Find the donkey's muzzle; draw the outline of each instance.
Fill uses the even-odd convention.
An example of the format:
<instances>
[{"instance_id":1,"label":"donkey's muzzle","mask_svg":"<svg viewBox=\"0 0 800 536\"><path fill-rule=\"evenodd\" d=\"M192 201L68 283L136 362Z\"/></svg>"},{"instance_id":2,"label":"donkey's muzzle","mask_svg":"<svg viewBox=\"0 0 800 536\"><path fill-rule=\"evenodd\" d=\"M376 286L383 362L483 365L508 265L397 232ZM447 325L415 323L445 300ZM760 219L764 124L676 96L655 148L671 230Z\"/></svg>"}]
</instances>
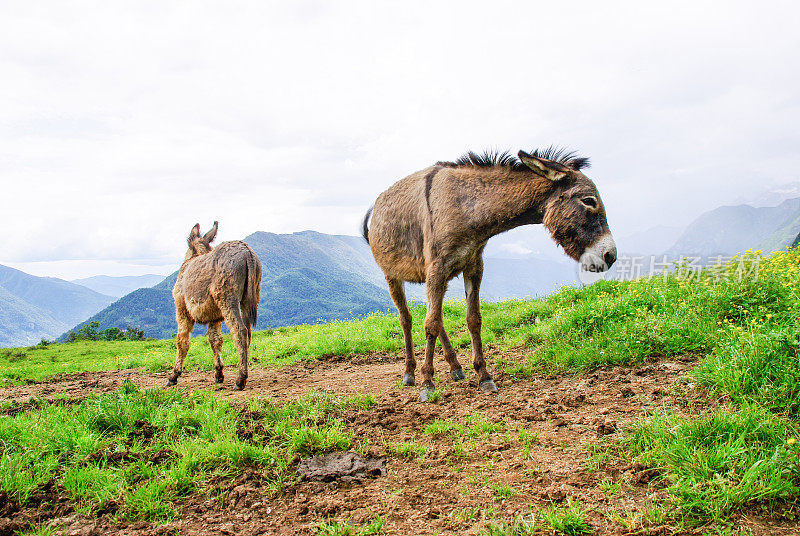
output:
<instances>
[{"instance_id":1,"label":"donkey's muzzle","mask_svg":"<svg viewBox=\"0 0 800 536\"><path fill-rule=\"evenodd\" d=\"M580 263L583 270L591 272L603 272L609 269L617 259L617 251L615 243L610 233L606 233L599 238L584 251L580 258Z\"/></svg>"}]
</instances>

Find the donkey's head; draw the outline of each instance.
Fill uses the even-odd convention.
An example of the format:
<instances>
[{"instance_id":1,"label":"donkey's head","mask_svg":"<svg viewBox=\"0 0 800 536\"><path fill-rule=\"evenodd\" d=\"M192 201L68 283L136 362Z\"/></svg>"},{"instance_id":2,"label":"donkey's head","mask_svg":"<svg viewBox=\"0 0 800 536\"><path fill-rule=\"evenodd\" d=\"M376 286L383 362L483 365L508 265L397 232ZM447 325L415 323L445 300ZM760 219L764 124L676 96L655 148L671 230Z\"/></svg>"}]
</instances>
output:
<instances>
[{"instance_id":1,"label":"donkey's head","mask_svg":"<svg viewBox=\"0 0 800 536\"><path fill-rule=\"evenodd\" d=\"M211 243L214 239L217 233L218 227L218 223L216 220L211 228L206 234L201 236L199 223L193 227L187 240L188 244L188 249L185 258L185 260L210 252L212 249Z\"/></svg>"},{"instance_id":2,"label":"donkey's head","mask_svg":"<svg viewBox=\"0 0 800 536\"><path fill-rule=\"evenodd\" d=\"M583 269L594 272L600 272L608 270L617 258L617 249L608 226L604 206L594 183L580 171L590 165L587 158L578 157L573 153L551 147L543 151L535 151L531 154L522 151L518 153L520 160L535 173L549 181L549 195L545 202L543 213L543 222L556 242L563 247L566 253L581 264Z\"/></svg>"}]
</instances>

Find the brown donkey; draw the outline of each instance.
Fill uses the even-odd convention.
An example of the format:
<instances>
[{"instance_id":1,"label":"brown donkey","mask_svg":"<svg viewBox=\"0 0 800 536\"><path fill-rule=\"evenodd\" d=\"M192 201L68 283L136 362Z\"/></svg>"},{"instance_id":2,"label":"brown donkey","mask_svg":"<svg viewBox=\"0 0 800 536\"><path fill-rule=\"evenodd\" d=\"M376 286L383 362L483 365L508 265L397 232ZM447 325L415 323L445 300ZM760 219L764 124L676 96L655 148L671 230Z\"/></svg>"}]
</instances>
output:
<instances>
[{"instance_id":1,"label":"brown donkey","mask_svg":"<svg viewBox=\"0 0 800 536\"><path fill-rule=\"evenodd\" d=\"M244 388L248 374L248 360L251 337L251 327L255 325L260 297L261 263L254 251L243 241L231 241L220 244L214 249L210 245L217 233L218 222L214 222L213 228L201 237L199 223L193 227L188 238L188 249L173 289L178 329L176 340L177 352L175 366L167 381L167 386L176 385L189 349L191 333L195 323L208 324L208 336L215 360L215 381L220 385L223 381L223 364L221 356L222 343L221 324L223 320L230 330L239 355L239 372L235 386L239 391Z\"/></svg>"},{"instance_id":2,"label":"brown donkey","mask_svg":"<svg viewBox=\"0 0 800 536\"><path fill-rule=\"evenodd\" d=\"M416 364L411 333L412 317L407 305L404 289L404 282L427 283L427 313L424 325L427 340L420 398L425 401L433 387L433 358L436 339L440 339L453 379L457 381L465 377L442 323L442 304L448 281L463 273L467 305L466 319L472 342L473 362L483 392L496 392L497 388L487 370L482 349L479 292L483 269L482 252L490 237L522 225L543 223L566 253L589 271L605 271L616 261L616 247L608 226L604 207L594 183L580 171L589 165L588 159L562 149L550 148L529 153L520 150L517 158L507 153L468 153L454 162L442 162L402 179L380 195L364 219L363 232L377 263L383 270L392 298L398 309L405 342L405 385L414 385Z\"/></svg>"}]
</instances>

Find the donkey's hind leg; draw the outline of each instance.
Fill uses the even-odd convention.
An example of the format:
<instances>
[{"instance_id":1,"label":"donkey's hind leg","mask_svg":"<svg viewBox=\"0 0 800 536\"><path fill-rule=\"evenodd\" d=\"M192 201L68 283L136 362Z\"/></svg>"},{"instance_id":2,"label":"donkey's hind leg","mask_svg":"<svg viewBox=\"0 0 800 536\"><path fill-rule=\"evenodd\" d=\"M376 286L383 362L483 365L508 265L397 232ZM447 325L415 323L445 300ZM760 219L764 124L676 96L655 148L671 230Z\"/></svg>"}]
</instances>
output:
<instances>
[{"instance_id":1,"label":"donkey's hind leg","mask_svg":"<svg viewBox=\"0 0 800 536\"><path fill-rule=\"evenodd\" d=\"M176 336L176 360L174 368L172 372L168 377L166 387L177 385L177 380L183 370L184 361L189 349L191 334L195 323L186 309L182 301L176 302L176 317L178 330Z\"/></svg>"},{"instance_id":2,"label":"donkey's hind leg","mask_svg":"<svg viewBox=\"0 0 800 536\"><path fill-rule=\"evenodd\" d=\"M223 339L221 331L221 321L209 322L207 333L210 345L214 356L215 368L215 382L218 384L222 384L224 380L223 367L224 365L222 360L221 353L223 343Z\"/></svg>"},{"instance_id":3,"label":"donkey's hind leg","mask_svg":"<svg viewBox=\"0 0 800 536\"><path fill-rule=\"evenodd\" d=\"M455 351L443 326L439 335L439 339L443 348L445 361L450 365L451 371L451 375L454 381L459 381L464 379L465 377L463 370L459 362Z\"/></svg>"},{"instance_id":4,"label":"donkey's hind leg","mask_svg":"<svg viewBox=\"0 0 800 536\"><path fill-rule=\"evenodd\" d=\"M237 349L239 356L239 363L238 376L235 385L236 390L242 390L245 386L248 375L249 344L251 339L250 326L246 325L242 317L240 305L238 301L233 301L223 312L225 322L230 330L233 341Z\"/></svg>"},{"instance_id":5,"label":"donkey's hind leg","mask_svg":"<svg viewBox=\"0 0 800 536\"><path fill-rule=\"evenodd\" d=\"M411 386L415 384L415 379L414 374L416 366L412 335L412 318L411 313L408 307L403 285L403 281L386 277L391 296L398 310L400 324L403 331L405 351L405 371L403 377L403 384L407 386Z\"/></svg>"}]
</instances>

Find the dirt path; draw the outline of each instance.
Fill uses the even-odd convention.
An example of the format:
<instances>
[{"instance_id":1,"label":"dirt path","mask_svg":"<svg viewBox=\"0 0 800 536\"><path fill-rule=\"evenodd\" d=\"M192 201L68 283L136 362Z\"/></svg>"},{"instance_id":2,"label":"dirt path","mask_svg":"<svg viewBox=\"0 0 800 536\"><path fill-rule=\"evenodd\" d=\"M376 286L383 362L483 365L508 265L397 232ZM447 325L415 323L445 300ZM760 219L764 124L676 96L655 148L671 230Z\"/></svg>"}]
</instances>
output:
<instances>
[{"instance_id":1,"label":"dirt path","mask_svg":"<svg viewBox=\"0 0 800 536\"><path fill-rule=\"evenodd\" d=\"M178 529L184 534L315 534L318 522L328 518L362 524L379 515L386 517L386 534L476 534L488 519L527 515L547 505L579 500L597 534L674 534L672 530L642 521L641 514L650 502L664 494L652 469L618 460L599 464L591 459L590 447L602 437L616 433L621 425L668 406L675 413L698 413L708 409L707 401L685 376L692 363L680 360L653 362L630 368L617 367L581 375L538 375L518 380L501 374L496 378L500 392L493 396L480 393L473 373L466 382L454 383L441 372L437 384L445 393L435 404L418 403L418 390L399 385L402 363L397 355L375 354L348 359L301 363L281 369L253 367L245 392L230 389L236 371L228 369L225 389L215 391L217 396L238 401L263 396L285 401L315 390L339 394L371 393L378 402L372 409L347 410L341 414L356 442L367 442L372 456L388 456L388 475L361 483L299 483L275 500L266 494L258 470L247 471L230 484L230 492L217 502L201 495L185 504L182 516L163 528L146 523L120 526L103 519L92 528L99 533L159 534ZM31 397L80 396L111 391L127 380L146 388L163 386L165 375L132 370L59 376L48 382L0 389L0 399L24 402ZM493 432L463 437L423 434L423 427L439 418L461 423L481 421L495 427ZM758 534L800 534L796 527L748 517L738 522ZM180 380L179 389L213 388L212 372L188 372ZM427 449L419 458L400 456L392 446L409 442ZM92 520L72 521L85 529ZM489 350L492 359L501 355L495 350ZM506 352L505 359L520 359Z\"/></svg>"},{"instance_id":2,"label":"dirt path","mask_svg":"<svg viewBox=\"0 0 800 536\"><path fill-rule=\"evenodd\" d=\"M391 388L403 365L393 355L375 354L350 359L304 362L282 368L262 367L255 363L251 367L246 388L242 392L232 389L237 373L235 367L231 366L225 368L225 382L221 390L214 383L213 371L185 371L179 379L178 390L212 389L218 397L233 401L243 401L257 397L266 397L278 400L291 400L311 391L322 391L344 395L360 393L374 393ZM51 398L62 396L83 398L91 393L101 394L115 390L126 382L131 382L142 388L153 388L165 386L167 373L151 373L137 369L113 371L89 372L75 374L60 374L49 380L38 383L0 388L0 400L24 402L32 397Z\"/></svg>"}]
</instances>

